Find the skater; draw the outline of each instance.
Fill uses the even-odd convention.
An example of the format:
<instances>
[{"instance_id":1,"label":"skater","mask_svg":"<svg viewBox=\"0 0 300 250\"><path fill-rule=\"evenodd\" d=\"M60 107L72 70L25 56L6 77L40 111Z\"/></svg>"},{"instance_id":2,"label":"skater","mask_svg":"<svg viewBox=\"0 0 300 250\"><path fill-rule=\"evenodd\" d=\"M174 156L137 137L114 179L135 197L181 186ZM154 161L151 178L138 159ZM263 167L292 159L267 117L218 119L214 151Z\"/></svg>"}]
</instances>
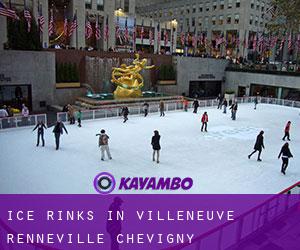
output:
<instances>
[{"instance_id":1,"label":"skater","mask_svg":"<svg viewBox=\"0 0 300 250\"><path fill-rule=\"evenodd\" d=\"M76 115L78 123L78 127L83 127L81 125L82 113L80 109L76 112Z\"/></svg>"},{"instance_id":2,"label":"skater","mask_svg":"<svg viewBox=\"0 0 300 250\"><path fill-rule=\"evenodd\" d=\"M254 150L249 156L248 154L248 159L250 159L252 155L258 151L259 152L258 155L257 161L262 161L260 157L261 155L262 149L265 149L264 144L264 136L263 138L264 131L260 131L259 135L257 137L256 142L254 146Z\"/></svg>"},{"instance_id":3,"label":"skater","mask_svg":"<svg viewBox=\"0 0 300 250\"><path fill-rule=\"evenodd\" d=\"M187 99L183 99L183 107L185 112L188 112L188 100Z\"/></svg>"},{"instance_id":4,"label":"skater","mask_svg":"<svg viewBox=\"0 0 300 250\"><path fill-rule=\"evenodd\" d=\"M254 110L256 110L258 102L258 97L257 94L254 100Z\"/></svg>"},{"instance_id":5,"label":"skater","mask_svg":"<svg viewBox=\"0 0 300 250\"><path fill-rule=\"evenodd\" d=\"M112 159L109 148L108 143L109 136L106 134L104 129L103 128L100 132L100 134L96 134L96 136L99 136L99 141L98 146L100 147L101 151L101 160L104 161L105 156L105 152L106 152L108 157L110 160Z\"/></svg>"},{"instance_id":6,"label":"skater","mask_svg":"<svg viewBox=\"0 0 300 250\"><path fill-rule=\"evenodd\" d=\"M232 120L236 120L236 115L238 107L238 106L237 102L234 102L230 108L231 110L231 116Z\"/></svg>"},{"instance_id":7,"label":"skater","mask_svg":"<svg viewBox=\"0 0 300 250\"><path fill-rule=\"evenodd\" d=\"M164 116L163 117L165 116L164 109L165 111L165 105L163 101L161 100L159 104L160 116L160 117Z\"/></svg>"},{"instance_id":8,"label":"skater","mask_svg":"<svg viewBox=\"0 0 300 250\"><path fill-rule=\"evenodd\" d=\"M153 150L153 161L155 161L155 153L157 156L156 162L159 163L160 149L161 149L160 142L160 136L158 131L156 129L154 132L154 137L153 135L151 143Z\"/></svg>"},{"instance_id":9,"label":"skater","mask_svg":"<svg viewBox=\"0 0 300 250\"><path fill-rule=\"evenodd\" d=\"M194 109L193 113L197 114L197 111L199 107L199 103L197 99L195 99L193 103L193 107Z\"/></svg>"},{"instance_id":10,"label":"skater","mask_svg":"<svg viewBox=\"0 0 300 250\"><path fill-rule=\"evenodd\" d=\"M226 99L227 98L224 98L223 105L223 113L226 114L227 113L227 109L228 103Z\"/></svg>"},{"instance_id":11,"label":"skater","mask_svg":"<svg viewBox=\"0 0 300 250\"><path fill-rule=\"evenodd\" d=\"M61 121L57 121L56 125L54 127L53 132L55 136L56 146L56 150L60 149L59 148L60 141L60 137L63 133L63 129L68 135L68 132L64 125Z\"/></svg>"},{"instance_id":12,"label":"skater","mask_svg":"<svg viewBox=\"0 0 300 250\"><path fill-rule=\"evenodd\" d=\"M282 139L284 142L286 137L289 142L290 140L290 132L289 134L290 131L291 121L288 121L285 127L284 133L285 133L284 137Z\"/></svg>"},{"instance_id":13,"label":"skater","mask_svg":"<svg viewBox=\"0 0 300 250\"><path fill-rule=\"evenodd\" d=\"M45 146L44 135L44 129L48 129L47 128L43 122L44 121L38 121L38 123L32 131L36 131L34 130L38 129L37 132L37 142L36 146L38 147L39 146L40 138L40 136L42 140L42 144L43 148Z\"/></svg>"},{"instance_id":14,"label":"skater","mask_svg":"<svg viewBox=\"0 0 300 250\"><path fill-rule=\"evenodd\" d=\"M149 109L149 105L146 101L143 105L144 115L145 118L148 114Z\"/></svg>"},{"instance_id":15,"label":"skater","mask_svg":"<svg viewBox=\"0 0 300 250\"><path fill-rule=\"evenodd\" d=\"M127 106L124 106L122 109L121 114L122 114L124 119L123 123L127 123L125 122L129 119L128 118L129 111Z\"/></svg>"},{"instance_id":16,"label":"skater","mask_svg":"<svg viewBox=\"0 0 300 250\"><path fill-rule=\"evenodd\" d=\"M201 120L202 124L201 131L202 133L204 128L205 132L207 132L207 126L208 120L208 116L207 112L204 112L204 114L202 116Z\"/></svg>"},{"instance_id":17,"label":"skater","mask_svg":"<svg viewBox=\"0 0 300 250\"><path fill-rule=\"evenodd\" d=\"M217 109L221 109L222 107L222 98L220 93L217 98L218 104Z\"/></svg>"},{"instance_id":18,"label":"skater","mask_svg":"<svg viewBox=\"0 0 300 250\"><path fill-rule=\"evenodd\" d=\"M285 176L286 174L286 172L285 172L288 166L289 160L289 158L292 158L293 156L291 152L290 151L289 147L289 143L286 142L282 147L280 152L278 156L278 159L280 159L281 154L282 156L282 163L281 174L282 172Z\"/></svg>"},{"instance_id":19,"label":"skater","mask_svg":"<svg viewBox=\"0 0 300 250\"><path fill-rule=\"evenodd\" d=\"M68 104L68 112L69 120L71 125L75 124L75 118L74 113L75 113L74 109L72 105Z\"/></svg>"}]
</instances>

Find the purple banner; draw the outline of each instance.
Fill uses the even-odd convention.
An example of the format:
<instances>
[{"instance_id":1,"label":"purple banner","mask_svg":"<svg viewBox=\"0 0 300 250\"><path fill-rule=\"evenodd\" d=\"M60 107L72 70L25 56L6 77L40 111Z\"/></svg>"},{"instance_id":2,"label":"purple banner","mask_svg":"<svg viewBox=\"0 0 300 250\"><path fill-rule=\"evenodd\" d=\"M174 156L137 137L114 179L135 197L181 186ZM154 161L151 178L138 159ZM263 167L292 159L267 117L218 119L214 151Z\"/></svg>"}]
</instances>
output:
<instances>
[{"instance_id":1,"label":"purple banner","mask_svg":"<svg viewBox=\"0 0 300 250\"><path fill-rule=\"evenodd\" d=\"M299 249L300 235L300 194L295 194L283 195L117 195L109 195L105 196L97 195L0 195L0 249L110 249L114 250L123 249L184 249L189 250L210 249Z\"/></svg>"}]
</instances>

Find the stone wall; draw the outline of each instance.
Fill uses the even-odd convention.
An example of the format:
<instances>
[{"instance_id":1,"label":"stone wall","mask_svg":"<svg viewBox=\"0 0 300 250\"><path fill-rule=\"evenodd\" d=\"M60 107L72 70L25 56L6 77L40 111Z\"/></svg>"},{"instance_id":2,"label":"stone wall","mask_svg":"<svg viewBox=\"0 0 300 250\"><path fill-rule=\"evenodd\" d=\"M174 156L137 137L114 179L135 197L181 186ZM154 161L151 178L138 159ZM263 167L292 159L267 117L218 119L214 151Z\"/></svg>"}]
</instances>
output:
<instances>
[{"instance_id":1,"label":"stone wall","mask_svg":"<svg viewBox=\"0 0 300 250\"><path fill-rule=\"evenodd\" d=\"M46 109L40 107L40 102L46 101L46 105L50 105L54 104L55 84L55 54L51 52L44 52L22 51L13 51L5 50L0 52L0 74L4 74L6 78L10 78L10 81L1 81L0 85L20 85L22 84L31 85L32 93L32 105L33 111L42 111Z\"/></svg>"}]
</instances>

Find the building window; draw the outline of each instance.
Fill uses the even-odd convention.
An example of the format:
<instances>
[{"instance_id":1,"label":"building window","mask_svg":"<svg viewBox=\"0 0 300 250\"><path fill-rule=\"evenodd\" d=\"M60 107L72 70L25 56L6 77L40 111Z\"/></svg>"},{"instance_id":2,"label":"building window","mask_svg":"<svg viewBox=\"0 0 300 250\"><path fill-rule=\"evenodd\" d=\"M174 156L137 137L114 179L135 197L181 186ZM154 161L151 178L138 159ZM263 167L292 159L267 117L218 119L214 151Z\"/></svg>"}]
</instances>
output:
<instances>
[{"instance_id":1,"label":"building window","mask_svg":"<svg viewBox=\"0 0 300 250\"><path fill-rule=\"evenodd\" d=\"M97 10L99 11L103 11L104 9L104 0L97 0Z\"/></svg>"},{"instance_id":2,"label":"building window","mask_svg":"<svg viewBox=\"0 0 300 250\"><path fill-rule=\"evenodd\" d=\"M209 18L207 17L205 17L205 25L206 29L208 26Z\"/></svg>"},{"instance_id":3,"label":"building window","mask_svg":"<svg viewBox=\"0 0 300 250\"><path fill-rule=\"evenodd\" d=\"M208 1L206 4L206 11L209 12L210 10L210 3Z\"/></svg>"},{"instance_id":4,"label":"building window","mask_svg":"<svg viewBox=\"0 0 300 250\"><path fill-rule=\"evenodd\" d=\"M223 25L224 21L223 18L224 20L223 15L220 15L219 18L219 25Z\"/></svg>"},{"instance_id":5,"label":"building window","mask_svg":"<svg viewBox=\"0 0 300 250\"><path fill-rule=\"evenodd\" d=\"M256 16L255 21L255 26L258 26L258 16Z\"/></svg>"},{"instance_id":6,"label":"building window","mask_svg":"<svg viewBox=\"0 0 300 250\"><path fill-rule=\"evenodd\" d=\"M216 25L216 17L214 15L212 18L212 25Z\"/></svg>"},{"instance_id":7,"label":"building window","mask_svg":"<svg viewBox=\"0 0 300 250\"><path fill-rule=\"evenodd\" d=\"M228 9L231 9L232 7L232 0L228 0Z\"/></svg>"},{"instance_id":8,"label":"building window","mask_svg":"<svg viewBox=\"0 0 300 250\"><path fill-rule=\"evenodd\" d=\"M260 3L261 2L257 1L256 10L259 11L260 7Z\"/></svg>"},{"instance_id":9,"label":"building window","mask_svg":"<svg viewBox=\"0 0 300 250\"><path fill-rule=\"evenodd\" d=\"M196 26L195 25L195 17L192 17L192 27Z\"/></svg>"},{"instance_id":10,"label":"building window","mask_svg":"<svg viewBox=\"0 0 300 250\"><path fill-rule=\"evenodd\" d=\"M186 18L186 24L188 28L190 26L190 22L189 18Z\"/></svg>"},{"instance_id":11,"label":"building window","mask_svg":"<svg viewBox=\"0 0 300 250\"><path fill-rule=\"evenodd\" d=\"M227 24L231 24L231 19L232 19L231 15L228 15L227 18Z\"/></svg>"},{"instance_id":12,"label":"building window","mask_svg":"<svg viewBox=\"0 0 300 250\"><path fill-rule=\"evenodd\" d=\"M236 0L236 8L239 8L240 6L240 0Z\"/></svg>"},{"instance_id":13,"label":"building window","mask_svg":"<svg viewBox=\"0 0 300 250\"><path fill-rule=\"evenodd\" d=\"M253 15L251 15L250 18L249 24L252 25L253 25Z\"/></svg>"},{"instance_id":14,"label":"building window","mask_svg":"<svg viewBox=\"0 0 300 250\"><path fill-rule=\"evenodd\" d=\"M192 12L195 13L196 13L196 5L193 5L193 9Z\"/></svg>"},{"instance_id":15,"label":"building window","mask_svg":"<svg viewBox=\"0 0 300 250\"><path fill-rule=\"evenodd\" d=\"M90 0L85 0L85 8L87 9L91 9L92 7L92 1Z\"/></svg>"},{"instance_id":16,"label":"building window","mask_svg":"<svg viewBox=\"0 0 300 250\"><path fill-rule=\"evenodd\" d=\"M220 3L220 9L223 10L224 8L224 0L222 0Z\"/></svg>"},{"instance_id":17,"label":"building window","mask_svg":"<svg viewBox=\"0 0 300 250\"><path fill-rule=\"evenodd\" d=\"M262 3L261 10L261 12L264 12L265 7L265 3Z\"/></svg>"},{"instance_id":18,"label":"building window","mask_svg":"<svg viewBox=\"0 0 300 250\"><path fill-rule=\"evenodd\" d=\"M235 22L235 24L239 24L239 14L235 14L234 24Z\"/></svg>"},{"instance_id":19,"label":"building window","mask_svg":"<svg viewBox=\"0 0 300 250\"><path fill-rule=\"evenodd\" d=\"M254 9L254 0L251 0L251 9Z\"/></svg>"},{"instance_id":20,"label":"building window","mask_svg":"<svg viewBox=\"0 0 300 250\"><path fill-rule=\"evenodd\" d=\"M202 27L202 18L199 17L198 20L198 26Z\"/></svg>"},{"instance_id":21,"label":"building window","mask_svg":"<svg viewBox=\"0 0 300 250\"><path fill-rule=\"evenodd\" d=\"M217 8L217 2L215 0L213 3L213 10L216 10Z\"/></svg>"},{"instance_id":22,"label":"building window","mask_svg":"<svg viewBox=\"0 0 300 250\"><path fill-rule=\"evenodd\" d=\"M129 0L124 0L124 12L128 13L129 11Z\"/></svg>"},{"instance_id":23,"label":"building window","mask_svg":"<svg viewBox=\"0 0 300 250\"><path fill-rule=\"evenodd\" d=\"M180 13L182 16L184 13L184 7L182 7Z\"/></svg>"},{"instance_id":24,"label":"building window","mask_svg":"<svg viewBox=\"0 0 300 250\"><path fill-rule=\"evenodd\" d=\"M199 7L199 12L203 12L203 4L200 4Z\"/></svg>"},{"instance_id":25,"label":"building window","mask_svg":"<svg viewBox=\"0 0 300 250\"><path fill-rule=\"evenodd\" d=\"M264 26L262 20L260 23L260 27L263 27Z\"/></svg>"}]
</instances>

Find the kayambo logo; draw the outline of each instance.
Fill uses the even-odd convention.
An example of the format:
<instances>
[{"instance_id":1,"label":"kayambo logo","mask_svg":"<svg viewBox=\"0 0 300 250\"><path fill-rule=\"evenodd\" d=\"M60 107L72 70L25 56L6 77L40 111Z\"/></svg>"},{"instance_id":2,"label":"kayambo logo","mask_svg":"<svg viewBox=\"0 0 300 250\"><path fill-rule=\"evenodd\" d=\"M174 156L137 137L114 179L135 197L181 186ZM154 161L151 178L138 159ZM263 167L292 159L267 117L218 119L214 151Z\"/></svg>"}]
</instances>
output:
<instances>
[{"instance_id":1,"label":"kayambo logo","mask_svg":"<svg viewBox=\"0 0 300 250\"><path fill-rule=\"evenodd\" d=\"M193 179L189 177L184 178L176 177L159 177L161 178L155 177L122 177L118 186L117 189L125 191L128 190L169 190L167 191L186 190L184 191L191 189L193 185ZM103 195L111 193L116 187L116 181L113 175L106 172L102 172L95 177L94 182L94 186L97 192Z\"/></svg>"}]
</instances>

